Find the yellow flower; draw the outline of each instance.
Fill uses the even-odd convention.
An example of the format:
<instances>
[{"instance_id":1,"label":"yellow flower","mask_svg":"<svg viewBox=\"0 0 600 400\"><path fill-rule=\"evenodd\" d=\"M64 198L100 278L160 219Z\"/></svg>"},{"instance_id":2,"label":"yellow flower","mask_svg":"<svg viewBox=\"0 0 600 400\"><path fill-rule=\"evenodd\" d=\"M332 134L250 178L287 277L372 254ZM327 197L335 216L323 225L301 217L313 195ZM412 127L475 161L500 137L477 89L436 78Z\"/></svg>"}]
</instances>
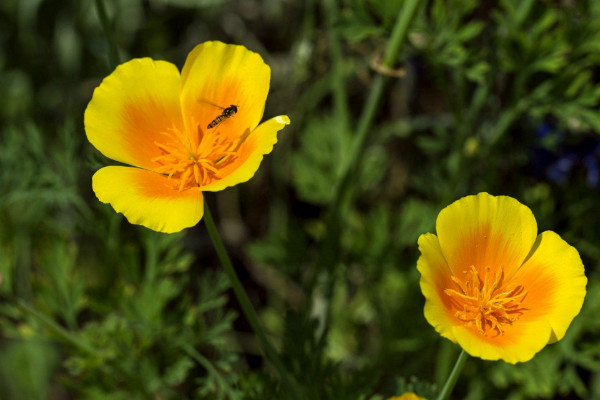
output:
<instances>
[{"instance_id":1,"label":"yellow flower","mask_svg":"<svg viewBox=\"0 0 600 400\"><path fill-rule=\"evenodd\" d=\"M388 400L426 400L425 398L418 396L414 393L410 392L406 392L400 396L397 396L389 398Z\"/></svg>"},{"instance_id":2,"label":"yellow flower","mask_svg":"<svg viewBox=\"0 0 600 400\"><path fill-rule=\"evenodd\" d=\"M95 90L83 117L88 141L107 157L130 166L108 166L97 171L93 177L93 189L99 200L110 205L134 224L140 224L157 231L172 233L197 224L203 215L203 191L218 191L248 180L255 174L265 154L270 153L277 140L277 132L290 122L288 116L278 116L260 124L270 83L270 69L259 55L241 46L229 45L219 42L206 42L197 46L189 53L181 74L173 64L148 58L134 59L119 66Z\"/></svg>"},{"instance_id":3,"label":"yellow flower","mask_svg":"<svg viewBox=\"0 0 600 400\"><path fill-rule=\"evenodd\" d=\"M537 225L531 210L511 197L482 194L464 197L442 210L437 218L436 229L438 236L428 233L420 236L418 243L421 255L416 266L421 274L420 287L426 299L424 313L427 320L441 335L458 344L469 354L487 360L501 359L510 363L528 361L547 344L562 339L573 318L579 313L586 293L586 279L582 262L577 251L553 232L547 231L537 235Z\"/></svg>"}]
</instances>

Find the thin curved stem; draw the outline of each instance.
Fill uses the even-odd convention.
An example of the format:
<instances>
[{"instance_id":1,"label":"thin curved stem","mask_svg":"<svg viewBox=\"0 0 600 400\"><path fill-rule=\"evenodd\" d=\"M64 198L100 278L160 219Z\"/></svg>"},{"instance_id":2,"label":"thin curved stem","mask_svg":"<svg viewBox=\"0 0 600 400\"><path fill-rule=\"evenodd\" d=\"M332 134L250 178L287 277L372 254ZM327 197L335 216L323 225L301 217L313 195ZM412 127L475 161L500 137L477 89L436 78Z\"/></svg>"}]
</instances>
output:
<instances>
[{"instance_id":1,"label":"thin curved stem","mask_svg":"<svg viewBox=\"0 0 600 400\"><path fill-rule=\"evenodd\" d=\"M257 337L261 347L266 356L270 361L278 372L290 395L297 400L301 400L302 398L299 385L295 380L288 372L284 366L278 353L269 341L256 312L249 299L237 275L216 227L207 203L205 200L204 205L204 215L203 220L208 232L218 257L228 277L235 295L241 307L244 314Z\"/></svg>"},{"instance_id":2,"label":"thin curved stem","mask_svg":"<svg viewBox=\"0 0 600 400\"><path fill-rule=\"evenodd\" d=\"M336 116L342 123L343 129L346 130L349 124L349 118L348 103L345 83L344 64L343 54L339 36L337 29L337 25L339 18L338 6L336 0L326 0L323 2L325 9L325 14L328 27L328 39L333 73L331 78Z\"/></svg>"},{"instance_id":3,"label":"thin curved stem","mask_svg":"<svg viewBox=\"0 0 600 400\"><path fill-rule=\"evenodd\" d=\"M447 400L449 397L455 385L467 359L469 355L462 349L461 352L447 380L437 398L437 400Z\"/></svg>"},{"instance_id":4,"label":"thin curved stem","mask_svg":"<svg viewBox=\"0 0 600 400\"><path fill-rule=\"evenodd\" d=\"M74 346L87 353L99 357L99 352L83 341L75 334L65 329L48 317L31 306L26 302L16 298L15 303L20 309L33 316L45 325L64 341L69 343Z\"/></svg>"},{"instance_id":5,"label":"thin curved stem","mask_svg":"<svg viewBox=\"0 0 600 400\"><path fill-rule=\"evenodd\" d=\"M383 75L377 75L374 79L356 130L356 134L347 163L343 166L342 177L335 188L335 194L326 223L326 235L322 246L317 258L315 280L321 271L326 271L325 278L325 296L327 302L323 322L320 326L318 334L321 341L327 333L330 310L330 299L332 295L334 282L331 271L337 262L341 230L341 216L345 210L352 202L354 183L366 145L367 140L380 102L389 78ZM408 30L420 5L423 0L407 0L398 16L389 41L383 60L384 67L393 68L407 37ZM313 290L314 283L309 290Z\"/></svg>"},{"instance_id":6,"label":"thin curved stem","mask_svg":"<svg viewBox=\"0 0 600 400\"><path fill-rule=\"evenodd\" d=\"M109 56L108 58L111 70L117 67L120 63L116 42L112 33L111 27L103 0L95 0L96 8L103 30L108 42L109 48Z\"/></svg>"}]
</instances>

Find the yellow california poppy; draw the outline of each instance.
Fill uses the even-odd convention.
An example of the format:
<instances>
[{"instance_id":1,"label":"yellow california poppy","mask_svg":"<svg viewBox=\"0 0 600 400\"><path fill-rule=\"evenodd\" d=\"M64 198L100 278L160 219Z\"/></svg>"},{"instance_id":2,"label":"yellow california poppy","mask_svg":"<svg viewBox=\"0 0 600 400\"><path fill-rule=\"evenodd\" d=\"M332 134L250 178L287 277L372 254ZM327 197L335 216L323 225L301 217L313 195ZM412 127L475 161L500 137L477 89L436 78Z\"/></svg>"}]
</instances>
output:
<instances>
[{"instance_id":1,"label":"yellow california poppy","mask_svg":"<svg viewBox=\"0 0 600 400\"><path fill-rule=\"evenodd\" d=\"M436 222L437 236L429 233L420 236L418 242L421 255L416 266L421 274L420 287L426 299L424 313L427 320L441 335L458 344L469 354L487 360L501 359L510 363L528 361L547 344L561 340L571 322L581 309L586 292L587 279L584 274L584 268L578 252L552 231L546 231L538 235L536 221L530 209L511 197L480 194L462 198L441 211Z\"/></svg>"},{"instance_id":2,"label":"yellow california poppy","mask_svg":"<svg viewBox=\"0 0 600 400\"><path fill-rule=\"evenodd\" d=\"M89 142L107 157L130 166L107 166L96 172L92 181L94 192L100 201L111 204L116 211L124 214L131 223L143 225L153 230L170 233L195 225L203 216L203 191L218 191L248 180L255 174L265 154L270 153L277 140L277 132L290 122L288 116L277 116L259 125L262 118L270 83L270 69L258 54L239 46L213 41L198 45L189 53L181 74L173 64L148 58L134 59L119 66L95 90L84 116L85 129Z\"/></svg>"},{"instance_id":3,"label":"yellow california poppy","mask_svg":"<svg viewBox=\"0 0 600 400\"><path fill-rule=\"evenodd\" d=\"M389 400L427 400L424 398L419 396L414 393L410 392L406 392L400 396L395 396L388 399Z\"/></svg>"}]
</instances>

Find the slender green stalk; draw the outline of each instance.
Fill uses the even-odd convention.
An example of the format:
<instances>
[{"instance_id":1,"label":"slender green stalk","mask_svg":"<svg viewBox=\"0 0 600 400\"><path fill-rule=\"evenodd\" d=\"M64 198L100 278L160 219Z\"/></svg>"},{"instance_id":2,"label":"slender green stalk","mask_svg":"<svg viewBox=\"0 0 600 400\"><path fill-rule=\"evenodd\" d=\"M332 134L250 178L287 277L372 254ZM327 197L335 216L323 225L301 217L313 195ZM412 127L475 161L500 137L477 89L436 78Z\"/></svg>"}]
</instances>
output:
<instances>
[{"instance_id":1,"label":"slender green stalk","mask_svg":"<svg viewBox=\"0 0 600 400\"><path fill-rule=\"evenodd\" d=\"M16 296L22 300L29 301L32 293L30 276L31 274L31 239L30 232L24 229L18 229L14 236L13 242L15 256L15 275L14 288Z\"/></svg>"},{"instance_id":2,"label":"slender green stalk","mask_svg":"<svg viewBox=\"0 0 600 400\"><path fill-rule=\"evenodd\" d=\"M450 374L436 400L447 400L449 397L456 383L461 372L468 357L468 354L462 349L461 352Z\"/></svg>"},{"instance_id":3,"label":"slender green stalk","mask_svg":"<svg viewBox=\"0 0 600 400\"><path fill-rule=\"evenodd\" d=\"M343 129L347 129L349 125L349 116L346 89L345 90L344 63L342 49L336 25L339 18L338 8L335 0L324 0L325 12L328 28L328 40L333 72L331 82L332 84L334 105L337 118L342 121Z\"/></svg>"},{"instance_id":4,"label":"slender green stalk","mask_svg":"<svg viewBox=\"0 0 600 400\"><path fill-rule=\"evenodd\" d=\"M456 353L457 348L455 344L447 340L443 340L437 354L435 369L434 374L434 382L441 388L450 372L453 365L453 361L455 361Z\"/></svg>"},{"instance_id":5,"label":"slender green stalk","mask_svg":"<svg viewBox=\"0 0 600 400\"><path fill-rule=\"evenodd\" d=\"M343 213L352 200L355 177L360 167L360 163L373 122L387 82L389 78L382 75L377 75L374 80L358 124L354 141L347 164L343 167L342 178L336 187L334 198L326 223L326 235L317 260L317 271L316 276L322 271L326 271L335 267L336 262L339 251L339 240L341 232L340 220ZM397 18L383 61L384 67L393 68L401 49L405 42L410 25L422 0L405 0L403 8ZM324 322L320 328L322 337L326 335L330 311L330 301L333 291L334 280L329 270L325 276L325 296L327 300Z\"/></svg>"},{"instance_id":6,"label":"slender green stalk","mask_svg":"<svg viewBox=\"0 0 600 400\"><path fill-rule=\"evenodd\" d=\"M347 166L345 175L349 175L352 170L352 166L356 164L361 155L364 150L366 140L381 98L382 93L388 78L382 75L376 77L359 122L357 130L357 136L350 160L350 165ZM407 37L408 30L420 5L423 0L406 0L393 29L383 60L383 66L387 68L393 68Z\"/></svg>"},{"instance_id":7,"label":"slender green stalk","mask_svg":"<svg viewBox=\"0 0 600 400\"><path fill-rule=\"evenodd\" d=\"M210 362L210 361L201 354L192 346L186 343L181 343L180 346L183 351L190 357L201 365L211 374L212 374L219 386L223 391L229 391L229 386L227 382L223 380L220 373L216 369Z\"/></svg>"},{"instance_id":8,"label":"slender green stalk","mask_svg":"<svg viewBox=\"0 0 600 400\"><path fill-rule=\"evenodd\" d=\"M17 306L23 310L36 318L53 331L64 340L69 343L89 354L98 355L98 352L86 343L82 341L73 334L57 324L52 320L29 305L24 301L17 299L16 302Z\"/></svg>"},{"instance_id":9,"label":"slender green stalk","mask_svg":"<svg viewBox=\"0 0 600 400\"><path fill-rule=\"evenodd\" d=\"M116 42L112 33L111 25L107 14L105 5L103 0L96 0L96 7L101 24L109 45L109 60L110 68L113 69L117 67L120 63Z\"/></svg>"},{"instance_id":10,"label":"slender green stalk","mask_svg":"<svg viewBox=\"0 0 600 400\"><path fill-rule=\"evenodd\" d=\"M520 26L524 24L530 13L534 5L535 1L533 0L523 0L517 10L516 15L515 21L518 26Z\"/></svg>"},{"instance_id":11,"label":"slender green stalk","mask_svg":"<svg viewBox=\"0 0 600 400\"><path fill-rule=\"evenodd\" d=\"M323 265L323 261L329 261L330 257L327 253L331 253L332 240L339 238L337 226L342 205L349 196L356 170L358 169L368 136L371 127L388 78L382 75L376 75L360 118L348 163L344 167L341 181L337 186L327 225L328 230L323 251L321 257L326 256L319 264ZM386 51L383 62L385 67L392 69L407 36L408 29L422 0L407 0L399 15Z\"/></svg>"},{"instance_id":12,"label":"slender green stalk","mask_svg":"<svg viewBox=\"0 0 600 400\"><path fill-rule=\"evenodd\" d=\"M99 359L103 358L101 352L97 350L79 338L76 334L65 329L59 325L47 316L28 304L24 301L19 299L15 299L14 302L20 309L36 318L45 325L64 341L76 347L82 351L91 355ZM100 365L100 368L106 374L114 377L121 376L131 381L140 379L138 375L133 375L127 370L123 369L123 367L119 365L113 366L106 364ZM147 389L144 385L140 385L145 394L150 395Z\"/></svg>"},{"instance_id":13,"label":"slender green stalk","mask_svg":"<svg viewBox=\"0 0 600 400\"><path fill-rule=\"evenodd\" d=\"M207 203L205 200L203 220L219 259L230 281L233 290L245 316L250 324L257 337L262 349L279 374L290 395L299 400L302 398L299 386L295 380L288 372L284 366L279 355L268 339L256 312L249 299L241 283L238 278L234 268L215 225Z\"/></svg>"}]
</instances>

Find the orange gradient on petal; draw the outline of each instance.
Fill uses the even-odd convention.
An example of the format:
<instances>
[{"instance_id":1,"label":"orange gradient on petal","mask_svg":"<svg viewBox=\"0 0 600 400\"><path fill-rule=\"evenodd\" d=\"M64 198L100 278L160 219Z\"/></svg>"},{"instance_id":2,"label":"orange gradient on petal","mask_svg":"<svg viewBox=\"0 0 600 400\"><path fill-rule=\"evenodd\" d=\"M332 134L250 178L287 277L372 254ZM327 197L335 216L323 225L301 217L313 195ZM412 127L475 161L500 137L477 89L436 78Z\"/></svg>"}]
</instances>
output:
<instances>
[{"instance_id":1,"label":"orange gradient on petal","mask_svg":"<svg viewBox=\"0 0 600 400\"><path fill-rule=\"evenodd\" d=\"M155 165L152 159L160 155L160 150L156 147L155 143L163 140L163 133L182 126L180 116L167 114L164 109L157 104L151 97L142 101L137 100L126 103L123 106L121 114L123 130L121 137L126 140L126 148L129 154L138 161L138 165L147 168L151 168ZM142 136L144 140L140 141L138 136Z\"/></svg>"},{"instance_id":2,"label":"orange gradient on petal","mask_svg":"<svg viewBox=\"0 0 600 400\"><path fill-rule=\"evenodd\" d=\"M421 275L420 285L426 300L424 312L427 320L441 335L457 343L470 355L489 360L502 359L510 363L522 362L530 359L547 344L562 339L573 318L580 312L585 294L586 279L582 262L577 251L553 232L547 231L532 239L537 230L537 224L528 208L511 198L480 193L476 196L468 196L445 208L438 217L437 227L444 237L428 234L421 235L419 242L420 258L416 265Z\"/></svg>"}]
</instances>

